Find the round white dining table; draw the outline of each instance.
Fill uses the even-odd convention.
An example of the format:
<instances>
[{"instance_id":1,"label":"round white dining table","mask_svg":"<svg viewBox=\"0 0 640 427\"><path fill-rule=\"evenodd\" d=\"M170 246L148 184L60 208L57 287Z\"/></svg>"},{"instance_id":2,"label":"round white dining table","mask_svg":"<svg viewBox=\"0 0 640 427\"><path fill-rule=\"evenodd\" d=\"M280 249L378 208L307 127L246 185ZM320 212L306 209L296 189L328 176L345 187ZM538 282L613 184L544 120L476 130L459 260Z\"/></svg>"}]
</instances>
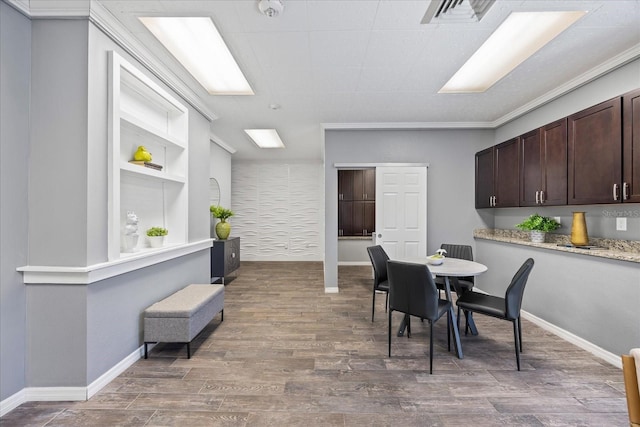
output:
<instances>
[{"instance_id":1,"label":"round white dining table","mask_svg":"<svg viewBox=\"0 0 640 427\"><path fill-rule=\"evenodd\" d=\"M461 259L445 257L441 265L434 265L429 263L427 257L411 257L401 260L401 261L427 265L433 275L445 278L445 289L446 297L449 301L453 302L451 295L451 278L476 276L488 270L487 266L477 262ZM452 306L450 313L453 324L454 340L458 358L463 359L463 354L461 344L457 318ZM469 325L473 334L478 334L471 316L469 316ZM404 319L397 335L401 336L404 332ZM454 289L458 294L458 290L456 287L457 279L454 279Z\"/></svg>"}]
</instances>

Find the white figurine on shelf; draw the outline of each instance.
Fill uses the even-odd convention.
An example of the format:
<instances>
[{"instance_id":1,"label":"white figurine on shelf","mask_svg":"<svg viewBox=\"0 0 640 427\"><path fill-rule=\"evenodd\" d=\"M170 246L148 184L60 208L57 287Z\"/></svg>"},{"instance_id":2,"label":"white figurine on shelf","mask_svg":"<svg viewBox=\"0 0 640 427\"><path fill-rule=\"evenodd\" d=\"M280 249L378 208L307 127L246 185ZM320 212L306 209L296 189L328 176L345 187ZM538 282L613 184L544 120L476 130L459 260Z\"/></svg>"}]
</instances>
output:
<instances>
[{"instance_id":1,"label":"white figurine on shelf","mask_svg":"<svg viewBox=\"0 0 640 427\"><path fill-rule=\"evenodd\" d=\"M123 252L135 252L139 237L138 230L138 218L134 211L127 211L126 224L124 228L124 234L123 238L122 247Z\"/></svg>"}]
</instances>

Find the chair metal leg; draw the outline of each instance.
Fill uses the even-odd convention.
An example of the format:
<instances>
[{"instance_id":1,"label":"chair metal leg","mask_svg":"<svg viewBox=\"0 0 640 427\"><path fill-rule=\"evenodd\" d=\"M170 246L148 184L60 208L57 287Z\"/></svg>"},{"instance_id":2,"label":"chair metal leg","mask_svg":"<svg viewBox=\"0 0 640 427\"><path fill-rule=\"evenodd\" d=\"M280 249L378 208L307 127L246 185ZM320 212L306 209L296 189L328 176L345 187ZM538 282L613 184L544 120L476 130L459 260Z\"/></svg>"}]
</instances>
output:
<instances>
[{"instance_id":1,"label":"chair metal leg","mask_svg":"<svg viewBox=\"0 0 640 427\"><path fill-rule=\"evenodd\" d=\"M514 333L514 344L516 355L517 366L517 370L520 371L520 360L519 331L517 318L512 321L513 325Z\"/></svg>"},{"instance_id":2,"label":"chair metal leg","mask_svg":"<svg viewBox=\"0 0 640 427\"><path fill-rule=\"evenodd\" d=\"M407 337L410 338L411 336L411 330L410 315L406 314L405 315Z\"/></svg>"},{"instance_id":3,"label":"chair metal leg","mask_svg":"<svg viewBox=\"0 0 640 427\"><path fill-rule=\"evenodd\" d=\"M187 349L188 359L190 359L191 355L190 343L191 342L187 343Z\"/></svg>"},{"instance_id":4,"label":"chair metal leg","mask_svg":"<svg viewBox=\"0 0 640 427\"><path fill-rule=\"evenodd\" d=\"M430 328L430 374L432 374L433 360L433 321L429 320Z\"/></svg>"},{"instance_id":5,"label":"chair metal leg","mask_svg":"<svg viewBox=\"0 0 640 427\"><path fill-rule=\"evenodd\" d=\"M391 356L391 343L392 323L392 312L393 311L389 310L388 327L388 354L390 358Z\"/></svg>"},{"instance_id":6,"label":"chair metal leg","mask_svg":"<svg viewBox=\"0 0 640 427\"><path fill-rule=\"evenodd\" d=\"M447 316L448 328L447 332L448 344L448 351L451 351L451 338L454 332L453 331L453 320L449 312L447 312Z\"/></svg>"},{"instance_id":7,"label":"chair metal leg","mask_svg":"<svg viewBox=\"0 0 640 427\"><path fill-rule=\"evenodd\" d=\"M374 288L373 293L372 311L372 322L374 322L375 304L375 299L376 291Z\"/></svg>"},{"instance_id":8,"label":"chair metal leg","mask_svg":"<svg viewBox=\"0 0 640 427\"><path fill-rule=\"evenodd\" d=\"M471 312L464 310L463 313L464 313L465 321L465 335L468 335L469 329L470 331L469 322L469 317L471 314Z\"/></svg>"},{"instance_id":9,"label":"chair metal leg","mask_svg":"<svg viewBox=\"0 0 640 427\"><path fill-rule=\"evenodd\" d=\"M518 316L518 324L519 338L520 352L524 351L523 350L522 341L522 331L521 322L521 318L522 317Z\"/></svg>"}]
</instances>

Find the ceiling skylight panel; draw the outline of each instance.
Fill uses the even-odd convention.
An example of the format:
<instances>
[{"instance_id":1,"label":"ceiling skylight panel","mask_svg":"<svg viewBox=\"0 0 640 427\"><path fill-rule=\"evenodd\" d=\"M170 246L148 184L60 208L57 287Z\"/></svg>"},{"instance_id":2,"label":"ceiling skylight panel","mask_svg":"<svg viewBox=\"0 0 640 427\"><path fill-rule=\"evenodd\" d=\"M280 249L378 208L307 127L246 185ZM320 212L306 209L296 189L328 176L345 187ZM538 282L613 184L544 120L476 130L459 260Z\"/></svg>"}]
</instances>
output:
<instances>
[{"instance_id":1,"label":"ceiling skylight panel","mask_svg":"<svg viewBox=\"0 0 640 427\"><path fill-rule=\"evenodd\" d=\"M583 11L557 11L555 12L516 12L512 13L444 86L438 93L463 93L484 92L587 13Z\"/></svg>"},{"instance_id":2,"label":"ceiling skylight panel","mask_svg":"<svg viewBox=\"0 0 640 427\"><path fill-rule=\"evenodd\" d=\"M139 19L147 28L211 95L253 95L254 93L213 22L209 17L140 17Z\"/></svg>"}]
</instances>

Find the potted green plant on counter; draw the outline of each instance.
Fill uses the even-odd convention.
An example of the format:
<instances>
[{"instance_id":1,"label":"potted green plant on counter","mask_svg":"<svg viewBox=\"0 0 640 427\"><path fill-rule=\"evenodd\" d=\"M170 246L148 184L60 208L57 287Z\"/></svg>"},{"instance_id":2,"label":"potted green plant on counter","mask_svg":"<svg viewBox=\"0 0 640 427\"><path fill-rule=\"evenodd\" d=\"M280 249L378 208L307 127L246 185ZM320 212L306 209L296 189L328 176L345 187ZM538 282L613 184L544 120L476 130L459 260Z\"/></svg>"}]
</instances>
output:
<instances>
[{"instance_id":1,"label":"potted green plant on counter","mask_svg":"<svg viewBox=\"0 0 640 427\"><path fill-rule=\"evenodd\" d=\"M517 228L531 232L531 242L536 243L543 243L547 232L555 230L561 227L561 224L554 219L549 217L545 217L535 213L530 216L522 222L516 225Z\"/></svg>"},{"instance_id":2,"label":"potted green plant on counter","mask_svg":"<svg viewBox=\"0 0 640 427\"><path fill-rule=\"evenodd\" d=\"M146 235L149 243L149 246L153 248L162 247L164 244L164 237L168 234L168 230L162 227L155 226L150 228L146 231Z\"/></svg>"},{"instance_id":3,"label":"potted green plant on counter","mask_svg":"<svg viewBox=\"0 0 640 427\"><path fill-rule=\"evenodd\" d=\"M210 205L210 212L214 218L220 219L220 222L216 223L215 229L217 237L221 240L226 240L229 235L231 230L231 226L227 219L234 215L233 211L218 205Z\"/></svg>"}]
</instances>

